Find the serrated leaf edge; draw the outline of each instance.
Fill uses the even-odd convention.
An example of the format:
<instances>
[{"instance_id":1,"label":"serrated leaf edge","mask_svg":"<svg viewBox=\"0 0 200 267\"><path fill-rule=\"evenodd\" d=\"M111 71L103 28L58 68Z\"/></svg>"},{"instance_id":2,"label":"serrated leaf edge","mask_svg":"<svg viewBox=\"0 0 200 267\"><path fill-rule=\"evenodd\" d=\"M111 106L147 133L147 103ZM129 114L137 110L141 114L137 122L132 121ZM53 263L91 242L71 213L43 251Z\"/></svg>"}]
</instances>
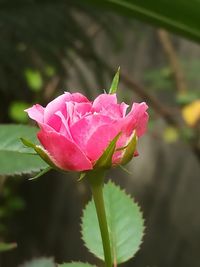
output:
<instances>
[{"instance_id":1,"label":"serrated leaf edge","mask_svg":"<svg viewBox=\"0 0 200 267\"><path fill-rule=\"evenodd\" d=\"M113 185L117 187L119 191L123 192L130 200L134 202L135 206L137 207L139 212L140 212L142 223L142 227L143 225L141 240L139 246L138 244L138 249L128 258L125 261L121 262L116 263L119 264L126 262L132 258L134 258L137 253L140 249L143 242L143 240L145 233L146 228L145 225L145 220L143 216L143 213L140 206L139 205L137 201L135 201L133 197L128 193L127 193L125 189L120 187L120 186L116 184L110 179L107 183L104 184L104 186L107 185ZM102 260L104 260L104 258L96 255L95 254L87 245L83 237L83 225L82 220L83 222L84 213L87 208L93 200L94 199L90 199L82 211L81 221L80 225L81 229L80 234L81 232L81 240L82 240L84 245L88 250L88 251L96 257Z\"/></svg>"},{"instance_id":2,"label":"serrated leaf edge","mask_svg":"<svg viewBox=\"0 0 200 267\"><path fill-rule=\"evenodd\" d=\"M47 167L41 168L42 167L38 168L33 168L30 170L25 170L18 172L20 171L16 171L11 173L5 172L7 173L0 173L0 175L14 177L12 176L16 176L20 175L18 176L25 175L31 175L31 174L39 172L45 169Z\"/></svg>"},{"instance_id":3,"label":"serrated leaf edge","mask_svg":"<svg viewBox=\"0 0 200 267\"><path fill-rule=\"evenodd\" d=\"M134 258L137 253L140 249L143 242L143 240L145 233L145 228L146 230L145 224L145 220L143 216L143 213L140 206L136 200L135 202L135 199L128 193L127 193L125 189L120 187L120 186L116 184L111 180L110 180L105 184L109 185L108 184L116 186L119 190L125 194L130 200L134 202L135 206L139 209L138 210L140 213L143 227L142 232L141 240L139 246L138 244L138 249L128 258L127 259L127 260L122 262L118 262L118 264L120 264L126 262L132 258Z\"/></svg>"}]
</instances>

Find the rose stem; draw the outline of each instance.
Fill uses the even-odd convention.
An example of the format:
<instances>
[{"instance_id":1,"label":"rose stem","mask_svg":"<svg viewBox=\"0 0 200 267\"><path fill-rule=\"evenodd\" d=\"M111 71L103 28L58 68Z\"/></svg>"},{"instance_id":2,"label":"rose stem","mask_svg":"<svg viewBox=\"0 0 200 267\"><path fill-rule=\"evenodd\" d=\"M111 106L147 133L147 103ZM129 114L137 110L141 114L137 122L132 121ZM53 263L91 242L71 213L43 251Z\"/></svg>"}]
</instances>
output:
<instances>
[{"instance_id":1,"label":"rose stem","mask_svg":"<svg viewBox=\"0 0 200 267\"><path fill-rule=\"evenodd\" d=\"M103 196L103 192L104 172L105 171L94 171L89 173L88 177L95 205L99 224L101 235L103 246L105 262L105 266L108 267L112 267L112 260L110 244L108 228L106 216L104 201Z\"/></svg>"}]
</instances>

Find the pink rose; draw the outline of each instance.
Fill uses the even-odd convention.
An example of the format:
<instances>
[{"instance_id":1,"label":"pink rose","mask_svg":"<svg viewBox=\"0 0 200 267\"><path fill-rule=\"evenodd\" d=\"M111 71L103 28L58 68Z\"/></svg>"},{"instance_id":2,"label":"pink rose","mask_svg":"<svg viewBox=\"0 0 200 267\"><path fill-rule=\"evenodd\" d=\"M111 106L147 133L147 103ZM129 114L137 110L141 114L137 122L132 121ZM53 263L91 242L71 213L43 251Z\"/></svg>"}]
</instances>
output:
<instances>
[{"instance_id":1,"label":"pink rose","mask_svg":"<svg viewBox=\"0 0 200 267\"><path fill-rule=\"evenodd\" d=\"M49 103L45 108L38 104L26 110L30 118L34 119L38 124L40 128L38 135L38 139L48 154L53 163L59 168L65 170L81 171L93 169L94 164L100 157L106 149L110 142L117 134L121 132L120 138L117 142L116 148L120 148L126 146L135 131L138 138L145 133L148 119L147 106L144 102L133 104L130 112L126 116L126 111L129 106L124 103L118 104L116 94L101 94L92 102L80 93L75 93L71 94L66 92ZM120 164L125 150L119 150L113 154L112 161L113 165Z\"/></svg>"}]
</instances>

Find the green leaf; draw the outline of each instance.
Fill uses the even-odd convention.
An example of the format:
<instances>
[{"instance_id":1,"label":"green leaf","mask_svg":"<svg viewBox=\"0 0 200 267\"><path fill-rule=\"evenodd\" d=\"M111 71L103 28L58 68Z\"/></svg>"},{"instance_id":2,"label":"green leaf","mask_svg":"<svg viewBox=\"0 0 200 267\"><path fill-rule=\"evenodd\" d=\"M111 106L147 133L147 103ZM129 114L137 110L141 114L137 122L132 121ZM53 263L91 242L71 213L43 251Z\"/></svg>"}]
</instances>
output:
<instances>
[{"instance_id":1,"label":"green leaf","mask_svg":"<svg viewBox=\"0 0 200 267\"><path fill-rule=\"evenodd\" d=\"M200 41L200 20L199 18L200 2L195 0L182 0L178 1L168 0L153 1L135 0L85 0L84 3L88 3L91 5L96 5L103 8L118 12L120 14L125 15L145 21L159 27L162 27L191 39L195 40Z\"/></svg>"},{"instance_id":2,"label":"green leaf","mask_svg":"<svg viewBox=\"0 0 200 267\"><path fill-rule=\"evenodd\" d=\"M134 133L132 138L127 146L127 148L125 150L121 163L123 165L127 164L133 157L135 150L136 150L137 138L136 134Z\"/></svg>"},{"instance_id":3,"label":"green leaf","mask_svg":"<svg viewBox=\"0 0 200 267\"><path fill-rule=\"evenodd\" d=\"M117 186L112 183L113 182L108 182L104 187L104 195L106 212L108 225L110 236L111 244L111 248L113 256L113 262L121 263L126 261L135 255L141 245L143 234L144 229L144 225L142 215L138 206L128 195ZM94 201L92 199L87 205L84 211L82 219L82 237L84 241L87 248L99 258L103 260L104 258L103 248L101 238L97 217L95 209Z\"/></svg>"},{"instance_id":4,"label":"green leaf","mask_svg":"<svg viewBox=\"0 0 200 267\"><path fill-rule=\"evenodd\" d=\"M17 247L17 244L15 243L4 243L0 242L0 252L3 252L11 250Z\"/></svg>"},{"instance_id":5,"label":"green leaf","mask_svg":"<svg viewBox=\"0 0 200 267\"><path fill-rule=\"evenodd\" d=\"M121 134L122 133L120 133L115 136L115 137L110 143L102 155L98 160L95 165L94 168L103 168L107 169L111 167L112 163L112 157L115 151L116 145L117 142Z\"/></svg>"},{"instance_id":6,"label":"green leaf","mask_svg":"<svg viewBox=\"0 0 200 267\"><path fill-rule=\"evenodd\" d=\"M0 151L0 175L6 175L11 176L16 175L29 174L38 172L42 169L46 168L47 167L46 163L41 160L38 155L25 154L17 152L11 151Z\"/></svg>"},{"instance_id":7,"label":"green leaf","mask_svg":"<svg viewBox=\"0 0 200 267\"><path fill-rule=\"evenodd\" d=\"M53 260L54 259L48 258L41 258L39 259L34 259L26 263L25 263L19 267L56 267L56 265Z\"/></svg>"},{"instance_id":8,"label":"green leaf","mask_svg":"<svg viewBox=\"0 0 200 267\"><path fill-rule=\"evenodd\" d=\"M0 175L12 175L29 174L34 172L38 172L43 169L47 168L47 164L41 160L39 156L35 154L33 154L33 150L29 148L25 148L23 144L20 142L20 136L27 137L34 142L38 143L36 136L38 130L37 128L23 125L6 124L2 124L0 127Z\"/></svg>"},{"instance_id":9,"label":"green leaf","mask_svg":"<svg viewBox=\"0 0 200 267\"><path fill-rule=\"evenodd\" d=\"M25 77L28 84L30 88L34 91L36 91L36 92L41 90L43 85L42 77L39 71L37 70L30 69L26 69L24 75L25 73Z\"/></svg>"},{"instance_id":10,"label":"green leaf","mask_svg":"<svg viewBox=\"0 0 200 267\"><path fill-rule=\"evenodd\" d=\"M58 267L96 267L93 265L91 265L87 263L77 262L71 262L73 263L68 263L58 264Z\"/></svg>"},{"instance_id":11,"label":"green leaf","mask_svg":"<svg viewBox=\"0 0 200 267\"><path fill-rule=\"evenodd\" d=\"M120 67L119 67L113 79L109 92L109 94L113 94L117 92L119 81Z\"/></svg>"}]
</instances>

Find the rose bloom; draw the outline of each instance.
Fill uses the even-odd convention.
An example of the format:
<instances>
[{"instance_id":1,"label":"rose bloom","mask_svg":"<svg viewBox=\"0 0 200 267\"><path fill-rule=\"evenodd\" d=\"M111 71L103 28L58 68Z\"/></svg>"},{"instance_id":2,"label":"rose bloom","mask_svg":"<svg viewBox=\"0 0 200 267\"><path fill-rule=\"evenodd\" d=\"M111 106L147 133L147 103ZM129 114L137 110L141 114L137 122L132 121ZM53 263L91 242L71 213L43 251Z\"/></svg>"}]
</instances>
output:
<instances>
[{"instance_id":1,"label":"rose bloom","mask_svg":"<svg viewBox=\"0 0 200 267\"><path fill-rule=\"evenodd\" d=\"M115 138L117 134L121 133L116 145L116 152L113 154L112 161L113 166L121 163L125 149L120 150L119 148L125 147L130 141L134 133L139 137L145 133L148 119L148 115L146 111L148 107L144 102L140 103L133 103L130 113L126 114L128 106L124 103L118 104L116 94L101 94L92 102L88 100L85 96L79 93L72 93L66 92L56 98L48 104L45 108L38 104L26 110L29 116L38 123L40 130L37 135L39 140L52 162L59 168L63 170L82 171L93 169L95 163L101 156L108 146L111 141Z\"/></svg>"}]
</instances>

